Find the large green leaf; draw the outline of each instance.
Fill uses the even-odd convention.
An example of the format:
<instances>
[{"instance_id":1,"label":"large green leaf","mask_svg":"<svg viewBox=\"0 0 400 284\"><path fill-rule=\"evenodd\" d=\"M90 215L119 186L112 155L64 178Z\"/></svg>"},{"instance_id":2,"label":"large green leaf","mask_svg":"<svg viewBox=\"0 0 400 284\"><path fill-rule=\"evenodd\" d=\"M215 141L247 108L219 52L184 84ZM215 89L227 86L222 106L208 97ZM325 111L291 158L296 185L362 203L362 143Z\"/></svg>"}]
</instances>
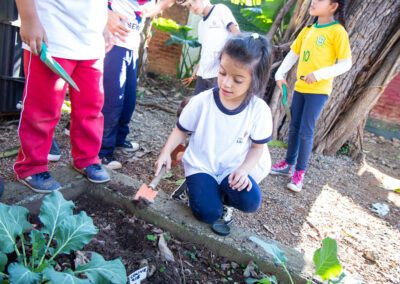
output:
<instances>
[{"instance_id":1,"label":"large green leaf","mask_svg":"<svg viewBox=\"0 0 400 284\"><path fill-rule=\"evenodd\" d=\"M181 27L180 25L173 20L160 17L158 18L153 20L153 26L161 31L171 33L175 33L179 31Z\"/></svg>"},{"instance_id":2,"label":"large green leaf","mask_svg":"<svg viewBox=\"0 0 400 284\"><path fill-rule=\"evenodd\" d=\"M20 225L12 215L11 212L20 216L25 216L25 221L28 211L27 209L19 206L14 206L12 210L10 206L0 203L0 251L6 253L10 253L14 251L16 236L23 232L22 226L25 226L25 224Z\"/></svg>"},{"instance_id":3,"label":"large green leaf","mask_svg":"<svg viewBox=\"0 0 400 284\"><path fill-rule=\"evenodd\" d=\"M61 224L57 228L55 234L55 240L57 241L57 245L56 249L50 249L53 258L56 254L63 253L69 254L70 250L77 250L81 249L84 245L89 243L94 235L97 234L98 230L94 225L92 219L85 214L87 213L83 211L77 215L69 216L65 217Z\"/></svg>"},{"instance_id":4,"label":"large green leaf","mask_svg":"<svg viewBox=\"0 0 400 284\"><path fill-rule=\"evenodd\" d=\"M100 280L107 279L111 283L121 284L125 284L127 281L126 271L124 266L121 261L117 259L110 261L105 261L103 257L98 254L93 252L92 254L91 261L85 265L78 265L74 273L85 273L88 278L94 283L105 283Z\"/></svg>"},{"instance_id":5,"label":"large green leaf","mask_svg":"<svg viewBox=\"0 0 400 284\"><path fill-rule=\"evenodd\" d=\"M285 256L283 251L282 251L274 244L269 244L263 241L256 237L252 236L251 235L250 240L254 242L261 247L268 253L272 255L273 257L274 262L278 264L286 264L287 262L287 260Z\"/></svg>"},{"instance_id":6,"label":"large green leaf","mask_svg":"<svg viewBox=\"0 0 400 284\"><path fill-rule=\"evenodd\" d=\"M42 277L39 273L31 272L28 268L23 265L19 263L12 263L8 266L8 270L9 278L10 282L14 284L35 284L40 282Z\"/></svg>"},{"instance_id":7,"label":"large green leaf","mask_svg":"<svg viewBox=\"0 0 400 284\"><path fill-rule=\"evenodd\" d=\"M342 268L337 257L337 245L336 240L329 238L325 238L322 242L322 247L315 251L313 259L314 263L316 267L316 271L315 274L321 276L322 280L326 281L325 280L339 276Z\"/></svg>"},{"instance_id":8,"label":"large green leaf","mask_svg":"<svg viewBox=\"0 0 400 284\"><path fill-rule=\"evenodd\" d=\"M74 205L72 201L66 201L58 190L48 195L46 195L41 206L40 211L39 217L44 226L41 231L50 235L53 235L56 229L65 218L65 217L70 216L73 214Z\"/></svg>"},{"instance_id":9,"label":"large green leaf","mask_svg":"<svg viewBox=\"0 0 400 284\"><path fill-rule=\"evenodd\" d=\"M9 212L14 221L22 227L22 232L24 232L29 229L33 227L32 226L27 220L27 214L30 212L26 208L18 206L11 206L9 210Z\"/></svg>"},{"instance_id":10,"label":"large green leaf","mask_svg":"<svg viewBox=\"0 0 400 284\"><path fill-rule=\"evenodd\" d=\"M0 253L0 272L4 272L4 270L8 260L7 255L1 252Z\"/></svg>"},{"instance_id":11,"label":"large green leaf","mask_svg":"<svg viewBox=\"0 0 400 284\"><path fill-rule=\"evenodd\" d=\"M41 258L44 255L45 251L46 240L45 239L43 233L37 230L32 230L30 234L30 239L31 239L30 243L32 246L32 261L34 261Z\"/></svg>"},{"instance_id":12,"label":"large green leaf","mask_svg":"<svg viewBox=\"0 0 400 284\"><path fill-rule=\"evenodd\" d=\"M59 272L55 271L53 267L47 267L43 272L43 278L47 280L51 283L64 284L87 284L91 282L87 279L81 279L74 276L72 272L68 273L64 272Z\"/></svg>"}]
</instances>

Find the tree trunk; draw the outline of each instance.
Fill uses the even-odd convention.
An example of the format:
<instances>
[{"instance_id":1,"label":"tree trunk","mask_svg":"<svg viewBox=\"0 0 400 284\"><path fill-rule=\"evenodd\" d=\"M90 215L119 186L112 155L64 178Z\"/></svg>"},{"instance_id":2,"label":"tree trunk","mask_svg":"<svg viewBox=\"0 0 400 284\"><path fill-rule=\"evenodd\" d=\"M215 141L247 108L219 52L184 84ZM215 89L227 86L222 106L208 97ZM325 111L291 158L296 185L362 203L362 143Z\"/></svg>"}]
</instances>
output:
<instances>
[{"instance_id":1,"label":"tree trunk","mask_svg":"<svg viewBox=\"0 0 400 284\"><path fill-rule=\"evenodd\" d=\"M353 65L351 70L335 79L332 93L325 106L316 125L314 141L314 151L328 155L333 155L347 141L352 142L356 149L354 156L361 151L362 143L360 139L369 113L390 81L400 70L400 0L354 0L349 3L346 25L350 40ZM268 97L270 97L269 103L274 116L274 129L273 138L282 140L288 136L288 124L285 118L285 113L281 101L279 91L276 87ZM298 0L293 16L283 39L287 41L293 40L305 25L313 22L307 11L312 0ZM296 68L292 68L287 77L289 85L289 101L291 101L295 78Z\"/></svg>"}]
</instances>

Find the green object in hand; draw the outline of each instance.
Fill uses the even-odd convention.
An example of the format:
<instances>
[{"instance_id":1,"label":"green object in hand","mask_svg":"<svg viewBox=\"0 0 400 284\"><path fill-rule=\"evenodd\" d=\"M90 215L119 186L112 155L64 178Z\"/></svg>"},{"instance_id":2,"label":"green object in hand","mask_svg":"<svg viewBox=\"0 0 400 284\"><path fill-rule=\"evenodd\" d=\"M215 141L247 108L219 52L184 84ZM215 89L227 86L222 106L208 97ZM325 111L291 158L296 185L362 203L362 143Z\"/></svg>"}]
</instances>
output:
<instances>
[{"instance_id":1,"label":"green object in hand","mask_svg":"<svg viewBox=\"0 0 400 284\"><path fill-rule=\"evenodd\" d=\"M57 63L47 51L47 48L44 42L42 42L42 46L41 50L40 59L56 74L65 81L76 90L79 92L80 91L77 85L61 66Z\"/></svg>"},{"instance_id":2,"label":"green object in hand","mask_svg":"<svg viewBox=\"0 0 400 284\"><path fill-rule=\"evenodd\" d=\"M287 100L287 88L285 84L283 84L282 87L283 91L283 95L282 102L287 116L289 120L290 122L291 120L291 115L289 107Z\"/></svg>"}]
</instances>

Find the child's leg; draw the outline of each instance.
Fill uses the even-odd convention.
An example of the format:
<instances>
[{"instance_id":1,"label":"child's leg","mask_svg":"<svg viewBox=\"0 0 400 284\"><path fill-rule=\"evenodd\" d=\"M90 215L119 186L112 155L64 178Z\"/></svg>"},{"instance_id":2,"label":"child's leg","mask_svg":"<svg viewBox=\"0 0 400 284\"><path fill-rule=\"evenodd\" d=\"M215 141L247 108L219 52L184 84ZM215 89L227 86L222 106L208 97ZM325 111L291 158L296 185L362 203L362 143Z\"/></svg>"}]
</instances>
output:
<instances>
[{"instance_id":1,"label":"child's leg","mask_svg":"<svg viewBox=\"0 0 400 284\"><path fill-rule=\"evenodd\" d=\"M290 165L294 165L295 164L298 153L300 143L300 139L299 132L303 114L304 112L304 105L305 101L304 98L304 94L299 92L295 91L293 95L293 98L290 110L291 110L291 122L289 128L288 145L286 157L286 163Z\"/></svg>"},{"instance_id":2,"label":"child's leg","mask_svg":"<svg viewBox=\"0 0 400 284\"><path fill-rule=\"evenodd\" d=\"M101 112L104 101L104 96L102 88L103 60L87 60L77 61L77 65L71 77L80 89L80 93L70 87L71 111L71 117L70 136L72 147L72 154L74 166L79 169L83 169L90 165L99 163L98 155L101 144L101 139L103 131L103 116Z\"/></svg>"},{"instance_id":3,"label":"child's leg","mask_svg":"<svg viewBox=\"0 0 400 284\"><path fill-rule=\"evenodd\" d=\"M225 177L220 186L222 191L225 193L228 199L228 206L231 206L241 211L249 213L257 211L261 204L261 199L262 195L260 189L258 185L250 175L249 178L252 183L252 187L250 191L248 191L245 189L241 191L233 190L229 185L228 179L229 175Z\"/></svg>"},{"instance_id":4,"label":"child's leg","mask_svg":"<svg viewBox=\"0 0 400 284\"><path fill-rule=\"evenodd\" d=\"M129 133L129 124L131 120L135 107L136 102L137 72L138 61L136 55L134 51L129 51L130 55L129 55L127 68L126 79L126 85L125 89L124 96L123 108L119 119L117 135L116 144L117 146L123 144L126 140L126 138Z\"/></svg>"},{"instance_id":5,"label":"child's leg","mask_svg":"<svg viewBox=\"0 0 400 284\"><path fill-rule=\"evenodd\" d=\"M214 78L204 79L201 77L197 77L196 82L195 89L193 95L196 95L206 90L213 88L217 86L217 77Z\"/></svg>"},{"instance_id":6,"label":"child's leg","mask_svg":"<svg viewBox=\"0 0 400 284\"><path fill-rule=\"evenodd\" d=\"M35 56L26 50L24 53L24 67L26 78L23 100L23 106L20 117L20 122L18 131L21 144L17 160L14 166L17 178L22 179L32 175L48 171L47 162L47 156L50 150L51 146L54 129L60 118L61 114L61 107L64 99L66 88L66 83L54 73L41 61L39 56ZM56 59L70 75L74 67L71 63L66 60Z\"/></svg>"},{"instance_id":7,"label":"child's leg","mask_svg":"<svg viewBox=\"0 0 400 284\"><path fill-rule=\"evenodd\" d=\"M104 129L101 147L99 155L101 159L105 156L113 154L116 145L118 128L118 124L124 104L124 96L127 78L127 65L125 60L129 51L126 49L115 45L107 54L104 61L104 95L105 99L103 108L101 109L104 116Z\"/></svg>"},{"instance_id":8,"label":"child's leg","mask_svg":"<svg viewBox=\"0 0 400 284\"><path fill-rule=\"evenodd\" d=\"M189 201L191 209L195 217L201 221L208 223L213 223L221 217L223 212L221 196L221 192L218 184L216 180L211 176L207 174L203 173L199 173L186 177L187 185L188 189Z\"/></svg>"},{"instance_id":9,"label":"child's leg","mask_svg":"<svg viewBox=\"0 0 400 284\"><path fill-rule=\"evenodd\" d=\"M305 171L307 166L310 155L312 151L313 143L314 130L316 122L326 101L329 97L327 95L319 94L304 94L305 101L303 115L301 119L301 125L299 133L300 141L299 149L298 154L296 166L296 171Z\"/></svg>"}]
</instances>

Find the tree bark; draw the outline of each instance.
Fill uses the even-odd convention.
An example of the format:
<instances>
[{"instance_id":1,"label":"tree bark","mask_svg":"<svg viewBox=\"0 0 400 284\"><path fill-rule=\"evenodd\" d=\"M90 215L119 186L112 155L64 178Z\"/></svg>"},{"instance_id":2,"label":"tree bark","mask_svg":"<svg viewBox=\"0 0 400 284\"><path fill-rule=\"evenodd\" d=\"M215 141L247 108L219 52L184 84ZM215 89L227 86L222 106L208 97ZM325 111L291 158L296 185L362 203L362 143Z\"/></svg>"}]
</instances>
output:
<instances>
[{"instance_id":1,"label":"tree bark","mask_svg":"<svg viewBox=\"0 0 400 284\"><path fill-rule=\"evenodd\" d=\"M368 115L390 81L400 70L400 0L354 0L349 3L346 29L349 35L352 52L353 65L350 71L335 79L332 93L325 106L316 125L314 139L314 151L332 156L346 141L351 141L356 148L355 156L361 151L362 143L359 142ZM313 22L307 11L312 0L298 0L295 10L287 31L283 38L287 41L291 41L296 37L303 27ZM274 129L273 138L284 140L288 133L288 124L286 120L279 92L276 87L270 95L270 105L274 119ZM292 68L287 77L289 85L289 97L287 101L291 101L292 91L296 79L295 74L296 68Z\"/></svg>"}]
</instances>

